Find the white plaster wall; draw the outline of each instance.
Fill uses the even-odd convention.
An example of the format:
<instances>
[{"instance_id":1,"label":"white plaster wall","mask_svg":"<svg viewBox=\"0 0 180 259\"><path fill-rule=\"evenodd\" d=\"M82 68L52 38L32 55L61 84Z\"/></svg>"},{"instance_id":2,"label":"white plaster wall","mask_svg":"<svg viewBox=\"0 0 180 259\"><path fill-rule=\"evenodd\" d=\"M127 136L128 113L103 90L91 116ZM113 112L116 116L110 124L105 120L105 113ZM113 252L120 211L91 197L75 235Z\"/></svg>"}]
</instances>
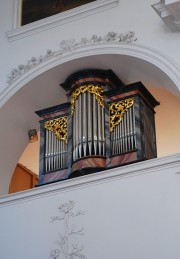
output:
<instances>
[{"instance_id":1,"label":"white plaster wall","mask_svg":"<svg viewBox=\"0 0 180 259\"><path fill-rule=\"evenodd\" d=\"M60 204L69 202L71 200L75 202L75 207L74 211L81 210L85 214L73 219L70 225L75 224L78 228L84 227L84 235L77 237L73 242L83 246L83 253L90 259L97 259L102 258L106 259L113 258L140 259L167 259L171 258L176 259L180 259L179 234L179 210L177 176L179 172L180 165L179 155L174 157L148 161L133 165L128 167L85 176L55 184L37 188L37 189L5 197L0 199L0 227L1 231L0 240L1 246L0 253L0 257L4 259L25 259L49 258L50 251L57 247L57 241L59 233L63 234L63 226L60 221L50 223L51 217L58 215L58 208Z\"/></svg>"},{"instance_id":2,"label":"white plaster wall","mask_svg":"<svg viewBox=\"0 0 180 259\"><path fill-rule=\"evenodd\" d=\"M45 31L11 42L7 38L5 33L11 30L13 25L13 0L5 1L7 0L1 0L0 5L0 19L1 24L0 33L0 40L1 44L0 53L2 61L1 65L0 88L2 91L6 86L6 77L9 72L20 64L24 64L33 56L37 57L42 54L45 54L47 49L59 49L59 42L64 39L75 38L78 42L83 36L90 37L94 34L103 35L110 31L122 32L135 31L139 43L149 46L162 52L171 58L176 62L179 63L180 57L179 46L180 36L179 32L173 33L164 25L162 21L151 7L151 5L159 1L157 0L148 1L140 0L133 1L129 0L120 0L118 7L106 11L91 15L81 19Z\"/></svg>"},{"instance_id":3,"label":"white plaster wall","mask_svg":"<svg viewBox=\"0 0 180 259\"><path fill-rule=\"evenodd\" d=\"M94 34L103 36L110 31L115 31L119 33L125 33L130 30L135 31L135 34L138 39L137 43L154 49L163 53L162 60L165 55L171 59L173 63L177 63L179 68L180 64L180 54L179 50L180 34L171 32L164 24L152 8L151 5L157 2L157 0L150 1L138 0L134 1L128 0L120 0L118 7L103 11L69 23L49 29L15 41L10 42L7 37L6 32L12 30L13 24L13 16L15 0L0 0L0 55L1 59L0 66L0 99L2 102L3 96L3 90L7 88L7 76L13 68L17 68L18 64L24 64L33 57L38 57L45 54L47 49L58 50L60 41L74 37L78 43L83 36L89 38ZM23 115L30 109L34 111L34 97L29 90L32 103L24 104L24 95L15 105L16 109L11 108L11 102L13 98L6 102L0 111L1 120L0 157L0 172L1 176L0 191L0 196L8 192L8 188L12 173L19 158L28 141L27 136L27 131L38 122L32 116L28 117L29 121L25 123ZM27 83L25 74L22 81L18 82L16 86L22 86ZM174 72L174 65L168 69L176 74L176 78L178 77L177 73L179 69ZM36 93L41 97L44 92L44 88L41 92ZM61 66L61 74L63 74L63 70L67 66ZM143 50L137 46L137 52L139 53ZM150 59L152 53L147 51L147 55ZM164 67L166 67L166 62L162 62ZM152 52L154 57L156 52ZM176 88L180 88L179 84ZM179 82L179 77L176 81ZM18 92L19 96L22 95Z\"/></svg>"}]
</instances>

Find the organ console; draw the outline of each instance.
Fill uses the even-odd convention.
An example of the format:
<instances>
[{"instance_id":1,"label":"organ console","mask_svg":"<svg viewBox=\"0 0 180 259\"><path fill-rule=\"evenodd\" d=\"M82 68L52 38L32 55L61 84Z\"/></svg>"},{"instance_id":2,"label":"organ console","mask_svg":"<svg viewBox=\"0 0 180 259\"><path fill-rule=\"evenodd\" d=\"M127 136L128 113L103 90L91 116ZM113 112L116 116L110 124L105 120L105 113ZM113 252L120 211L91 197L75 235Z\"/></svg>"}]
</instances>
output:
<instances>
[{"instance_id":1,"label":"organ console","mask_svg":"<svg viewBox=\"0 0 180 259\"><path fill-rule=\"evenodd\" d=\"M156 157L156 146L154 108L160 104L156 100L140 81L126 86L111 70L100 70L90 69L75 73L67 78L65 82L61 85L67 92L67 102L65 103L41 110L35 113L41 117L40 124L40 169L39 184L46 184L51 182L58 181L100 171L119 166Z\"/></svg>"}]
</instances>

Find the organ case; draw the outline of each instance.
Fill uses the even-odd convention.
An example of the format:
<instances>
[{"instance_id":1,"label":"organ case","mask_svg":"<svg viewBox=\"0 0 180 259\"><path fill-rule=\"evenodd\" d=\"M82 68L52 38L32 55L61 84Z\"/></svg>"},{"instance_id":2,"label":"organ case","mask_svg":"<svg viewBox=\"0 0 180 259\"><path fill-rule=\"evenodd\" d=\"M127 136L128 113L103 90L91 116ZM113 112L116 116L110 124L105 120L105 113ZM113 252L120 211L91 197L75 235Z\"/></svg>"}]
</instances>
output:
<instances>
[{"instance_id":1,"label":"organ case","mask_svg":"<svg viewBox=\"0 0 180 259\"><path fill-rule=\"evenodd\" d=\"M61 86L67 91L67 103L41 110L35 113L41 117L40 126L41 143L40 150L40 185L52 182L66 179L99 171L114 167L121 166L126 164L156 157L156 147L154 111L155 106L159 104L141 82L126 85L110 70L96 70L92 69L78 72L70 76L66 80Z\"/></svg>"},{"instance_id":2,"label":"organ case","mask_svg":"<svg viewBox=\"0 0 180 259\"><path fill-rule=\"evenodd\" d=\"M137 82L127 86L122 89L118 89L105 93L109 104L110 130L110 154L111 158L108 166L116 166L126 164L132 162L154 158L157 156L156 147L155 124L155 120L154 115L155 113L154 108L159 104L156 100L144 86L141 82Z\"/></svg>"}]
</instances>

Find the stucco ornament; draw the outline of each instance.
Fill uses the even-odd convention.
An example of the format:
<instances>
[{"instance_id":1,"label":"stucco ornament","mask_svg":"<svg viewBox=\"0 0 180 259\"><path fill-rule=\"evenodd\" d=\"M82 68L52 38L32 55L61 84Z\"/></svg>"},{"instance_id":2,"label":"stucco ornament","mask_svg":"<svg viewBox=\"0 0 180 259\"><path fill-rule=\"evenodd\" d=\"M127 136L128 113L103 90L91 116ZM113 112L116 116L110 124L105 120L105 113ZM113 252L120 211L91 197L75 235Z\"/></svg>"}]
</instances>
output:
<instances>
[{"instance_id":1,"label":"stucco ornament","mask_svg":"<svg viewBox=\"0 0 180 259\"><path fill-rule=\"evenodd\" d=\"M134 32L131 31L124 34L123 33L109 32L104 36L100 36L94 35L90 38L83 37L79 42L75 42L77 41L75 39L63 40L60 43L60 47L58 50L54 51L48 49L45 55L41 55L38 57L33 57L25 64L21 64L16 68L13 69L8 76L7 82L9 86L13 83L20 77L25 73L42 63L46 62L51 59L57 57L62 57L70 52L74 52L79 49L88 45L94 45L108 43L110 44L115 43L130 43L137 40L137 39Z\"/></svg>"}]
</instances>

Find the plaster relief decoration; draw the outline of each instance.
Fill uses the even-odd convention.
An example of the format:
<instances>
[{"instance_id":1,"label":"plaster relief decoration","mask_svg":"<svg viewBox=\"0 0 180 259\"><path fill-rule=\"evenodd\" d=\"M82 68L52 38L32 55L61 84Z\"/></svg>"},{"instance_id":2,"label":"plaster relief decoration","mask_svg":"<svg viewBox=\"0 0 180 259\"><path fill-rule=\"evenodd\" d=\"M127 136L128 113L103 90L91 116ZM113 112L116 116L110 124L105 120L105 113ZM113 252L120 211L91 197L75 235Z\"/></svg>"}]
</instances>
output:
<instances>
[{"instance_id":1,"label":"plaster relief decoration","mask_svg":"<svg viewBox=\"0 0 180 259\"><path fill-rule=\"evenodd\" d=\"M84 234L84 229L73 224L73 219L80 216L84 215L84 212L80 210L76 211L77 212L74 211L75 207L75 203L74 201L70 201L66 203L64 203L59 205L58 210L58 215L50 217L50 223L54 223L58 221L59 221L60 225L59 223L60 229L59 236L56 241L56 247L51 250L49 258L52 259L76 259L78 258L85 259L86 257L83 252L83 246L78 243L80 236L81 238Z\"/></svg>"},{"instance_id":2,"label":"plaster relief decoration","mask_svg":"<svg viewBox=\"0 0 180 259\"><path fill-rule=\"evenodd\" d=\"M16 68L13 69L8 76L7 82L9 86L10 85L23 75L32 69L54 58L60 58L71 52L76 52L77 50L86 46L93 45L98 45L106 43L110 44L117 43L121 44L122 43L132 43L132 42L137 40L137 39L134 32L130 31L131 32L123 33L109 32L104 36L100 36L94 35L90 38L83 37L80 41L81 42L76 42L76 40L75 39L63 40L60 42L60 47L59 49L54 51L49 49L47 51L45 55L41 55L38 57L33 57L25 64L21 64Z\"/></svg>"}]
</instances>

